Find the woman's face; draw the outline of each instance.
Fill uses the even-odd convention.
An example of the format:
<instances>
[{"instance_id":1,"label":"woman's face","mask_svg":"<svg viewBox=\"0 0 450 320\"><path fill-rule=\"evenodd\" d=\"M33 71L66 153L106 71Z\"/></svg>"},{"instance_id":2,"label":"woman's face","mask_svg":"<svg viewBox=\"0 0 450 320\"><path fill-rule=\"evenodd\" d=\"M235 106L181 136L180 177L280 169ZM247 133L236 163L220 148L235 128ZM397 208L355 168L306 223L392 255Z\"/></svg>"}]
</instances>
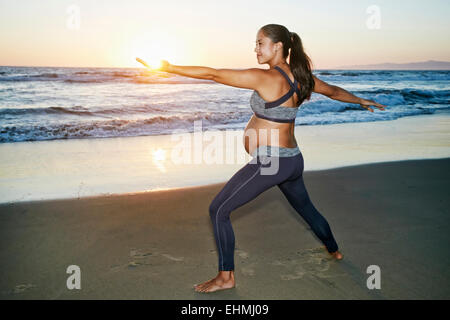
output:
<instances>
[{"instance_id":1,"label":"woman's face","mask_svg":"<svg viewBox=\"0 0 450 320\"><path fill-rule=\"evenodd\" d=\"M259 64L262 64L266 63L274 57L276 47L274 43L260 31L258 31L256 41L255 51L257 55L257 59Z\"/></svg>"}]
</instances>

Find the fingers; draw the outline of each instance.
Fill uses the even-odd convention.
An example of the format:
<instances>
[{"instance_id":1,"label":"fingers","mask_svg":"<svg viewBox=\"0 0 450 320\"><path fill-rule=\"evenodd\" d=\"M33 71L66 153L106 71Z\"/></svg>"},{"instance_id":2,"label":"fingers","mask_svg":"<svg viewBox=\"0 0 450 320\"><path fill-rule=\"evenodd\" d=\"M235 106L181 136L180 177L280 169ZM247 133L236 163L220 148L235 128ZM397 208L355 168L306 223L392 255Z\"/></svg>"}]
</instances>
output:
<instances>
[{"instance_id":1,"label":"fingers","mask_svg":"<svg viewBox=\"0 0 450 320\"><path fill-rule=\"evenodd\" d=\"M372 112L373 112L373 109L369 107L372 105L383 111L385 110L386 106L383 105L371 100L366 100L366 104L361 104L361 106L367 109Z\"/></svg>"},{"instance_id":2,"label":"fingers","mask_svg":"<svg viewBox=\"0 0 450 320\"><path fill-rule=\"evenodd\" d=\"M385 110L384 109L386 106L383 105L374 101L369 100L372 104L381 110Z\"/></svg>"},{"instance_id":3,"label":"fingers","mask_svg":"<svg viewBox=\"0 0 450 320\"><path fill-rule=\"evenodd\" d=\"M370 111L371 112L373 112L373 109L368 106L364 105L361 104L360 106Z\"/></svg>"},{"instance_id":4,"label":"fingers","mask_svg":"<svg viewBox=\"0 0 450 320\"><path fill-rule=\"evenodd\" d=\"M144 65L144 66L149 68L148 64L143 60L139 58L136 58L137 61Z\"/></svg>"}]
</instances>

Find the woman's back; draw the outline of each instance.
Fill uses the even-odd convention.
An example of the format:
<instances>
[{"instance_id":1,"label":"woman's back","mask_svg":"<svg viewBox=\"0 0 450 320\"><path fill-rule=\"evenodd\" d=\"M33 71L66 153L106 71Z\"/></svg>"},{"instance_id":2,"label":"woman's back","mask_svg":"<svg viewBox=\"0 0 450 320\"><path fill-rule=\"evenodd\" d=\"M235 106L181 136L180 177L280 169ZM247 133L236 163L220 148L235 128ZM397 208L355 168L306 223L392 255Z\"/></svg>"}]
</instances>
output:
<instances>
[{"instance_id":1,"label":"woman's back","mask_svg":"<svg viewBox=\"0 0 450 320\"><path fill-rule=\"evenodd\" d=\"M278 71L274 73L270 70L272 80L270 82L272 86L258 90L260 91L255 90L250 100L250 106L257 117L275 122L284 123L294 122L297 114L297 102L299 98L300 91L298 87L298 83L295 78L293 82L288 73L278 66L275 66L273 70ZM268 97L275 97L273 98L266 98ZM292 73L291 76L293 78Z\"/></svg>"}]
</instances>

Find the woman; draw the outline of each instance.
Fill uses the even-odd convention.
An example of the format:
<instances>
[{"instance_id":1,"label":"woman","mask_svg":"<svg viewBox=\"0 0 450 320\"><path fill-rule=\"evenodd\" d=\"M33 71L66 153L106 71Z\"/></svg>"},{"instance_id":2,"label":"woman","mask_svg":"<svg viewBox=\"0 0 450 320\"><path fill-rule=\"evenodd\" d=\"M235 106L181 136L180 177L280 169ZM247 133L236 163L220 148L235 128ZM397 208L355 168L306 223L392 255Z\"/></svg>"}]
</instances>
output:
<instances>
[{"instance_id":1,"label":"woman","mask_svg":"<svg viewBox=\"0 0 450 320\"><path fill-rule=\"evenodd\" d=\"M219 69L196 66L176 66L164 61L160 70L192 78L207 79L230 86L254 90L250 103L254 113L244 131L244 138L250 131L258 133L253 141L245 140L245 150L255 158L241 168L226 184L213 200L209 208L219 259L219 272L217 277L194 286L197 292L212 292L235 287L234 268L234 259L235 239L229 216L232 211L250 201L266 190L277 185L293 207L305 220L319 239L324 243L327 250L335 259L342 259L342 255L326 220L313 205L306 190L303 179L303 158L294 135L294 123L298 108L305 99L309 100L312 92L320 93L336 100L358 104L372 112L371 105L383 110L385 106L370 100L366 100L355 96L341 88L327 84L314 76L311 71L310 60L304 51L300 37L283 26L275 24L264 25L258 32L255 50L259 64L268 64L271 68L267 70L255 68L243 70ZM273 174L263 174L263 170L267 169L267 165L274 162L278 163L278 170ZM278 137L274 139L267 131L277 133ZM289 55L289 64L285 61Z\"/></svg>"}]
</instances>

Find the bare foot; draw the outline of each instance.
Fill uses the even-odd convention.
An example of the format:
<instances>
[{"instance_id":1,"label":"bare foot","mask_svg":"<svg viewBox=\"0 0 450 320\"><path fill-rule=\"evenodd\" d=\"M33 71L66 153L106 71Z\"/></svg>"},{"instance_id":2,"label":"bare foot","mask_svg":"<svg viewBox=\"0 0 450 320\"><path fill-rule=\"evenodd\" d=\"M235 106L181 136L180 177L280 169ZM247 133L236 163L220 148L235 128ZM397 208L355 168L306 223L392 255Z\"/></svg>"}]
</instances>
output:
<instances>
[{"instance_id":1,"label":"bare foot","mask_svg":"<svg viewBox=\"0 0 450 320\"><path fill-rule=\"evenodd\" d=\"M339 260L343 259L343 255L338 251L336 251L332 253L329 254L331 255L338 260Z\"/></svg>"},{"instance_id":2,"label":"bare foot","mask_svg":"<svg viewBox=\"0 0 450 320\"><path fill-rule=\"evenodd\" d=\"M218 275L214 278L204 282L200 284L195 285L195 291L200 292L213 292L221 290L233 288L235 285L234 275L234 271L219 271Z\"/></svg>"},{"instance_id":3,"label":"bare foot","mask_svg":"<svg viewBox=\"0 0 450 320\"><path fill-rule=\"evenodd\" d=\"M332 253L328 252L331 255L338 260L344 259L343 258L343 256L338 250ZM326 246L322 246L325 248L326 250Z\"/></svg>"}]
</instances>

